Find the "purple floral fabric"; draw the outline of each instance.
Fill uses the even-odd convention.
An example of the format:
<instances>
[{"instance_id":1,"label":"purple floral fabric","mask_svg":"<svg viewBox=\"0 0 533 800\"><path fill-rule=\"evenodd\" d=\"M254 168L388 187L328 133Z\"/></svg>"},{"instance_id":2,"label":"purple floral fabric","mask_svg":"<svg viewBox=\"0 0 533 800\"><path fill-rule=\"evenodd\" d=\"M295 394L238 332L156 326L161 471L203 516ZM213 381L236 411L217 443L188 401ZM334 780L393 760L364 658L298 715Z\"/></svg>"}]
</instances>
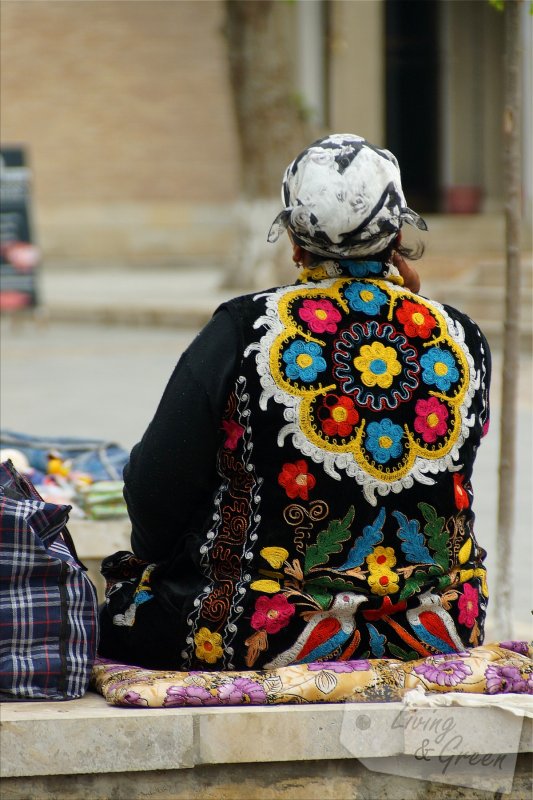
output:
<instances>
[{"instance_id":1,"label":"purple floral fabric","mask_svg":"<svg viewBox=\"0 0 533 800\"><path fill-rule=\"evenodd\" d=\"M176 672L154 671L99 659L93 669L92 688L101 693L111 705L156 708L216 706L263 705L286 703L366 702L400 701L406 691L420 686L427 692L460 692L492 695L502 693L533 694L533 652L525 642L505 642L481 646L447 655L439 654L409 662L392 659L373 659L336 661L320 661L268 670L235 672L210 671Z\"/></svg>"}]
</instances>

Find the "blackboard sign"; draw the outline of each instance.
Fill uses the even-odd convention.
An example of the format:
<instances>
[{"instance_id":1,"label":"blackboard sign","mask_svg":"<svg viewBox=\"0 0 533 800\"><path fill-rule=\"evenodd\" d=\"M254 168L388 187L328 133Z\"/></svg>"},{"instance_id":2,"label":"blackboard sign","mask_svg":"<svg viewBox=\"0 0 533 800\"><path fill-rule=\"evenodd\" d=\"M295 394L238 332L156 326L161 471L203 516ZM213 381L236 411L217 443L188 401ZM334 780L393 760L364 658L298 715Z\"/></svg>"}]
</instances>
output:
<instances>
[{"instance_id":1,"label":"blackboard sign","mask_svg":"<svg viewBox=\"0 0 533 800\"><path fill-rule=\"evenodd\" d=\"M4 311L15 311L21 309L35 307L37 302L36 274L40 259L39 252L32 241L30 189L31 176L26 161L24 149L20 147L1 147L0 152L0 308Z\"/></svg>"}]
</instances>

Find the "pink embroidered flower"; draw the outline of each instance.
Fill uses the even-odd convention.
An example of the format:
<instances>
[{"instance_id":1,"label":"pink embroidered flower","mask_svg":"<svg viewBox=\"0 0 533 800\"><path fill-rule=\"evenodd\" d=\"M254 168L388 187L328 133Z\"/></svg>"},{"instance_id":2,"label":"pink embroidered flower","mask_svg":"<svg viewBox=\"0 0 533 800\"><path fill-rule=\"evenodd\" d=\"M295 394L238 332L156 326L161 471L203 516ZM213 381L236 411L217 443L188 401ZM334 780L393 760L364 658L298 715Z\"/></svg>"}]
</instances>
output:
<instances>
[{"instance_id":1,"label":"pink embroidered flower","mask_svg":"<svg viewBox=\"0 0 533 800\"><path fill-rule=\"evenodd\" d=\"M348 673L356 671L363 671L371 669L371 665L369 661L365 659L358 660L351 660L332 662L313 662L306 665L309 671L317 671L325 669L337 673Z\"/></svg>"},{"instance_id":2,"label":"pink embroidered flower","mask_svg":"<svg viewBox=\"0 0 533 800\"><path fill-rule=\"evenodd\" d=\"M192 685L183 687L171 686L167 689L165 698L163 704L166 707L181 706L205 706L218 704L218 698L210 693L208 690L200 686Z\"/></svg>"},{"instance_id":3,"label":"pink embroidered flower","mask_svg":"<svg viewBox=\"0 0 533 800\"><path fill-rule=\"evenodd\" d=\"M463 592L459 598L458 603L459 611L458 622L472 629L476 620L479 611L478 600L478 593L470 584L466 583L463 586Z\"/></svg>"},{"instance_id":4,"label":"pink embroidered flower","mask_svg":"<svg viewBox=\"0 0 533 800\"><path fill-rule=\"evenodd\" d=\"M341 319L341 315L329 300L324 299L320 300L305 299L303 303L303 307L299 309L299 317L306 322L310 330L316 333L335 333L337 329L337 324Z\"/></svg>"},{"instance_id":5,"label":"pink embroidered flower","mask_svg":"<svg viewBox=\"0 0 533 800\"><path fill-rule=\"evenodd\" d=\"M355 408L353 400L347 397L329 394L323 399L323 403L318 412L318 416L321 421L324 433L328 436L338 436L345 437L351 435L354 426L359 420L359 414Z\"/></svg>"},{"instance_id":6,"label":"pink embroidered flower","mask_svg":"<svg viewBox=\"0 0 533 800\"><path fill-rule=\"evenodd\" d=\"M261 684L247 678L238 678L232 681L224 683L218 687L218 693L221 703L230 705L249 704L261 704L266 702L266 694Z\"/></svg>"},{"instance_id":7,"label":"pink embroidered flower","mask_svg":"<svg viewBox=\"0 0 533 800\"><path fill-rule=\"evenodd\" d=\"M503 693L520 693L529 694L533 693L533 682L523 677L519 669L515 666L499 666L490 664L485 672L487 691L490 694Z\"/></svg>"},{"instance_id":8,"label":"pink embroidered flower","mask_svg":"<svg viewBox=\"0 0 533 800\"><path fill-rule=\"evenodd\" d=\"M270 597L263 595L258 598L255 605L255 611L251 619L251 626L256 630L264 630L269 634L273 634L278 632L287 625L291 617L295 612L295 606L290 604L285 595L279 593Z\"/></svg>"},{"instance_id":9,"label":"pink embroidered flower","mask_svg":"<svg viewBox=\"0 0 533 800\"><path fill-rule=\"evenodd\" d=\"M307 462L303 459L292 463L288 463L284 464L281 472L278 477L278 482L285 490L288 497L292 499L299 497L302 499L307 500L309 496L309 490L314 488L316 481L315 477L308 472Z\"/></svg>"},{"instance_id":10,"label":"pink embroidered flower","mask_svg":"<svg viewBox=\"0 0 533 800\"><path fill-rule=\"evenodd\" d=\"M467 677L472 674L471 668L466 664L459 660L455 656L451 659L443 659L439 660L427 659L424 663L416 665L413 669L414 673L422 676L427 680L440 686L453 686L459 684Z\"/></svg>"},{"instance_id":11,"label":"pink embroidered flower","mask_svg":"<svg viewBox=\"0 0 533 800\"><path fill-rule=\"evenodd\" d=\"M417 401L415 408L416 416L414 424L415 430L422 435L423 440L428 443L432 443L436 441L437 437L446 433L447 427L448 410L444 404L440 402L435 397L431 397L427 400L421 399Z\"/></svg>"},{"instance_id":12,"label":"pink embroidered flower","mask_svg":"<svg viewBox=\"0 0 533 800\"><path fill-rule=\"evenodd\" d=\"M224 442L224 448L231 450L235 450L238 444L238 442L244 432L243 426L233 420L223 420L222 427L226 434L226 438Z\"/></svg>"}]
</instances>

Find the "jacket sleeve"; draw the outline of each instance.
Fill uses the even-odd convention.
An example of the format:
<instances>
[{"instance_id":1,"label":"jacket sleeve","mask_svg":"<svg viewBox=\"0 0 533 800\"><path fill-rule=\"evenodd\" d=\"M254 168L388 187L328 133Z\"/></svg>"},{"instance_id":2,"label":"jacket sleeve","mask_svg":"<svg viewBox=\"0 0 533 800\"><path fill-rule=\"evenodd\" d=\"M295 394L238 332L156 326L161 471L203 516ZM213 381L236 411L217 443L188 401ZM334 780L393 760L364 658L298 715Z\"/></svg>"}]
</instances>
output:
<instances>
[{"instance_id":1,"label":"jacket sleeve","mask_svg":"<svg viewBox=\"0 0 533 800\"><path fill-rule=\"evenodd\" d=\"M132 525L131 543L134 554L151 562L164 560L170 557L177 543L194 525L212 492L216 476L216 457L221 435L221 420L240 357L240 335L229 312L222 306L182 355L167 385L154 417L140 442L134 446L124 472L124 495Z\"/></svg>"}]
</instances>

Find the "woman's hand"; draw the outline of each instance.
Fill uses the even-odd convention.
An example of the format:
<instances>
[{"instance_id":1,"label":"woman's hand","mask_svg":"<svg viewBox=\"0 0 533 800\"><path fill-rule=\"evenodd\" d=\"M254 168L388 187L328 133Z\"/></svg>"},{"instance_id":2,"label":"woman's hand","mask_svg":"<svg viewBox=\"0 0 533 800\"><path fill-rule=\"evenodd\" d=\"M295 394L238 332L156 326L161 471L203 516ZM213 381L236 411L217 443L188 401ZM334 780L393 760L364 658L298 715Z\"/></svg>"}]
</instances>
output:
<instances>
[{"instance_id":1,"label":"woman's hand","mask_svg":"<svg viewBox=\"0 0 533 800\"><path fill-rule=\"evenodd\" d=\"M404 285L409 289L415 293L419 293L421 282L418 272L411 266L408 263L397 251L393 251L392 256L392 262L397 269L404 280Z\"/></svg>"}]
</instances>

